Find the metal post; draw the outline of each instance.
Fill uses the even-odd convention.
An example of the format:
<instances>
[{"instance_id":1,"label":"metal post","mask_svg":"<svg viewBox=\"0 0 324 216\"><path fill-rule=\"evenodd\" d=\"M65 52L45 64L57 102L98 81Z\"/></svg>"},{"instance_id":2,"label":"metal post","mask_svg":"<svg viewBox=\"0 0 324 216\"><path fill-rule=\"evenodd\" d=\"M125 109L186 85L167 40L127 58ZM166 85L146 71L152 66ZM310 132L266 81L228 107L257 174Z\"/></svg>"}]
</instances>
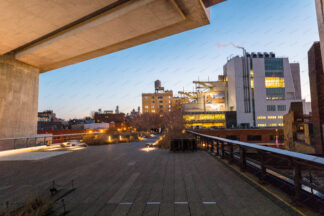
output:
<instances>
[{"instance_id":1,"label":"metal post","mask_svg":"<svg viewBox=\"0 0 324 216\"><path fill-rule=\"evenodd\" d=\"M266 164L265 162L266 158L265 153L264 153L260 151L258 151L258 153L260 160L260 169L261 167L260 171L259 180L261 184L264 184L265 179L266 175Z\"/></svg>"},{"instance_id":2,"label":"metal post","mask_svg":"<svg viewBox=\"0 0 324 216\"><path fill-rule=\"evenodd\" d=\"M219 141L217 139L216 144L217 149L216 152L217 150L216 154L217 156L221 155L219 153Z\"/></svg>"},{"instance_id":3,"label":"metal post","mask_svg":"<svg viewBox=\"0 0 324 216\"><path fill-rule=\"evenodd\" d=\"M241 171L245 171L246 167L246 152L245 148L244 148L240 146L240 157Z\"/></svg>"},{"instance_id":4,"label":"metal post","mask_svg":"<svg viewBox=\"0 0 324 216\"><path fill-rule=\"evenodd\" d=\"M225 156L225 152L224 143L225 142L221 141L221 150L222 154L221 157L223 160Z\"/></svg>"},{"instance_id":5,"label":"metal post","mask_svg":"<svg viewBox=\"0 0 324 216\"><path fill-rule=\"evenodd\" d=\"M233 149L233 144L231 143L229 143L230 147L230 162L231 164L234 160Z\"/></svg>"},{"instance_id":6,"label":"metal post","mask_svg":"<svg viewBox=\"0 0 324 216\"><path fill-rule=\"evenodd\" d=\"M211 147L211 151L214 155L215 151L215 145L214 140L211 140L212 145Z\"/></svg>"},{"instance_id":7,"label":"metal post","mask_svg":"<svg viewBox=\"0 0 324 216\"><path fill-rule=\"evenodd\" d=\"M301 169L299 164L295 163L293 163L294 167L294 179L295 191L294 202L296 202L300 201L301 197Z\"/></svg>"}]
</instances>

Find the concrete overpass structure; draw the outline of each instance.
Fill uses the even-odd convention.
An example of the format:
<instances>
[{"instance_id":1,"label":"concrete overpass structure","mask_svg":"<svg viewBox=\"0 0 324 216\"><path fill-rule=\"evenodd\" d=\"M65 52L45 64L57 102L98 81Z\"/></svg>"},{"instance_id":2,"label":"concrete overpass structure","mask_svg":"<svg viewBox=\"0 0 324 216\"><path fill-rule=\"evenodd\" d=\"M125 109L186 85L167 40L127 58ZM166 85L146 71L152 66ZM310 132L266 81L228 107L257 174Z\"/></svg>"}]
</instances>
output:
<instances>
[{"instance_id":1,"label":"concrete overpass structure","mask_svg":"<svg viewBox=\"0 0 324 216\"><path fill-rule=\"evenodd\" d=\"M209 24L209 7L225 0L67 0L63 1L55 0L51 1L37 0L20 0L14 1L2 0L0 8L0 137L31 136L36 134L37 126L38 92L39 73L45 72L107 54L148 42L192 29Z\"/></svg>"}]
</instances>

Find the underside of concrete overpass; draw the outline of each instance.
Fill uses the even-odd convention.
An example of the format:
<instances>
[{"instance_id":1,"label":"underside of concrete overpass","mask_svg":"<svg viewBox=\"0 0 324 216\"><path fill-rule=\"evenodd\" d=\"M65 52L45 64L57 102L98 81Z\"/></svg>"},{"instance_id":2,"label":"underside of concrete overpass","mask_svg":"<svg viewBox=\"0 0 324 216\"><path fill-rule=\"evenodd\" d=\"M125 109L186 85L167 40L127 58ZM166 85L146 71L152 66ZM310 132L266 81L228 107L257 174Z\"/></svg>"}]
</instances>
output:
<instances>
[{"instance_id":1,"label":"underside of concrete overpass","mask_svg":"<svg viewBox=\"0 0 324 216\"><path fill-rule=\"evenodd\" d=\"M38 94L38 74L104 55L182 32L209 24L209 7L225 0L67 0L63 1L55 0L51 1L37 0L19 0L15 1L3 0L0 6L0 112L0 137L30 136L36 134Z\"/></svg>"}]
</instances>

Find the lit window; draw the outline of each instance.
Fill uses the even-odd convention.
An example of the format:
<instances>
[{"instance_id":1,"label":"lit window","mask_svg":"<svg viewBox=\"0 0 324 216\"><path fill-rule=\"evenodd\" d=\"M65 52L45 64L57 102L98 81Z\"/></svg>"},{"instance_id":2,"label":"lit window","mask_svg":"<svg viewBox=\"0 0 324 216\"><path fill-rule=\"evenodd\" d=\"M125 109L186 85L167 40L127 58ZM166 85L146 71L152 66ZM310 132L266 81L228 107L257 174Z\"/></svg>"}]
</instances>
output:
<instances>
[{"instance_id":1,"label":"lit window","mask_svg":"<svg viewBox=\"0 0 324 216\"><path fill-rule=\"evenodd\" d=\"M259 124L256 126L261 127L266 127L266 124Z\"/></svg>"},{"instance_id":2,"label":"lit window","mask_svg":"<svg viewBox=\"0 0 324 216\"><path fill-rule=\"evenodd\" d=\"M264 116L258 116L257 119L266 119L266 117Z\"/></svg>"},{"instance_id":3,"label":"lit window","mask_svg":"<svg viewBox=\"0 0 324 216\"><path fill-rule=\"evenodd\" d=\"M277 119L277 117L275 116L268 116L268 119Z\"/></svg>"},{"instance_id":4,"label":"lit window","mask_svg":"<svg viewBox=\"0 0 324 216\"><path fill-rule=\"evenodd\" d=\"M150 107L153 109L156 107L153 105Z\"/></svg>"},{"instance_id":5,"label":"lit window","mask_svg":"<svg viewBox=\"0 0 324 216\"><path fill-rule=\"evenodd\" d=\"M153 113L155 113L155 110L153 109L150 111Z\"/></svg>"},{"instance_id":6,"label":"lit window","mask_svg":"<svg viewBox=\"0 0 324 216\"><path fill-rule=\"evenodd\" d=\"M283 123L279 123L278 126L283 127L284 126Z\"/></svg>"},{"instance_id":7,"label":"lit window","mask_svg":"<svg viewBox=\"0 0 324 216\"><path fill-rule=\"evenodd\" d=\"M268 124L269 127L277 127L277 124L275 123L271 123L273 124Z\"/></svg>"},{"instance_id":8,"label":"lit window","mask_svg":"<svg viewBox=\"0 0 324 216\"><path fill-rule=\"evenodd\" d=\"M283 116L278 116L278 119L283 119Z\"/></svg>"},{"instance_id":9,"label":"lit window","mask_svg":"<svg viewBox=\"0 0 324 216\"><path fill-rule=\"evenodd\" d=\"M143 108L148 109L148 106L147 105Z\"/></svg>"},{"instance_id":10,"label":"lit window","mask_svg":"<svg viewBox=\"0 0 324 216\"><path fill-rule=\"evenodd\" d=\"M265 77L265 87L268 88L284 88L285 86L285 81L283 77Z\"/></svg>"}]
</instances>

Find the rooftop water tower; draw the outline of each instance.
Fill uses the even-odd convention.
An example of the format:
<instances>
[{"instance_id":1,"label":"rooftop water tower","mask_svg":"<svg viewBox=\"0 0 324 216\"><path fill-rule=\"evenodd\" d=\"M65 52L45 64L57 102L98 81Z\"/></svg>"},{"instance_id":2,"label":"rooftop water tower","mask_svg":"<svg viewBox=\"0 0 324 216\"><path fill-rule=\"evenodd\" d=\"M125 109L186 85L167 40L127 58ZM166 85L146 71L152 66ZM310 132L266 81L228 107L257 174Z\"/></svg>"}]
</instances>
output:
<instances>
[{"instance_id":1,"label":"rooftop water tower","mask_svg":"<svg viewBox=\"0 0 324 216\"><path fill-rule=\"evenodd\" d=\"M160 80L156 80L155 83L155 92L158 93L160 91L164 91L164 86L163 88Z\"/></svg>"}]
</instances>

